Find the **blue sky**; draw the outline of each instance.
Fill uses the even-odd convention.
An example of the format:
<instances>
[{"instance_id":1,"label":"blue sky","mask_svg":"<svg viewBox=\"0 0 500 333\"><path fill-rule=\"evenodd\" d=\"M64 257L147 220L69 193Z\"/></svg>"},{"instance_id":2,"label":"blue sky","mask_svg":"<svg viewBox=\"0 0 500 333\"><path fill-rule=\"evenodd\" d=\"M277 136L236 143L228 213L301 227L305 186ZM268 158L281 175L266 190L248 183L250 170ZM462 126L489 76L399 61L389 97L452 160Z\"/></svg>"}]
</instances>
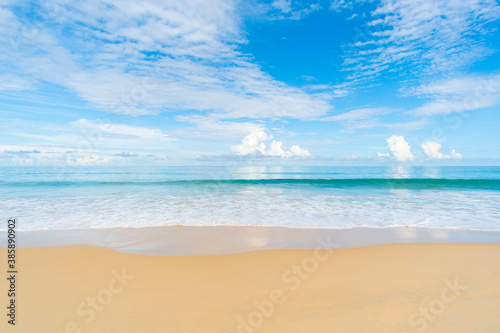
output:
<instances>
[{"instance_id":1,"label":"blue sky","mask_svg":"<svg viewBox=\"0 0 500 333\"><path fill-rule=\"evenodd\" d=\"M51 0L40 2L6 0L0 6L0 157L0 165L179 165L228 164L373 165L400 164L423 165L500 165L500 33L500 5L497 0L425 1L421 0L247 1L216 0L160 1L150 0L139 3L132 1L89 0L85 1Z\"/></svg>"}]
</instances>

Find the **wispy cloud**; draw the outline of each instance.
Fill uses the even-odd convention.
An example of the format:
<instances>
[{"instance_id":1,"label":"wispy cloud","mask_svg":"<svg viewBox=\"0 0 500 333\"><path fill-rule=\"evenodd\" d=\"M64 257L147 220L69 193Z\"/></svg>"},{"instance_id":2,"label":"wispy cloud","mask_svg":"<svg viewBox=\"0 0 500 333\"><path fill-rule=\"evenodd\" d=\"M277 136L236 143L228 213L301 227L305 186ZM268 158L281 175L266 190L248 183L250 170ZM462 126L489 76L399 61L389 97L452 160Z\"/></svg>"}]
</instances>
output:
<instances>
[{"instance_id":1,"label":"wispy cloud","mask_svg":"<svg viewBox=\"0 0 500 333\"><path fill-rule=\"evenodd\" d=\"M21 91L26 90L30 90L34 88L34 87L33 83L26 79L15 75L0 75L0 91L5 90Z\"/></svg>"},{"instance_id":2,"label":"wispy cloud","mask_svg":"<svg viewBox=\"0 0 500 333\"><path fill-rule=\"evenodd\" d=\"M0 146L0 157L10 160L10 162L16 165L42 165L65 166L65 167L83 165L97 165L108 164L112 159L111 157L101 156L93 152L88 152L84 154L77 152L79 151L68 149L63 149L56 147L40 147L37 149L28 150L32 147L26 146Z\"/></svg>"},{"instance_id":3,"label":"wispy cloud","mask_svg":"<svg viewBox=\"0 0 500 333\"><path fill-rule=\"evenodd\" d=\"M358 120L371 119L378 116L388 114L394 111L386 108L361 108L359 109L355 109L347 112L332 116L322 118L322 120L329 121L351 121Z\"/></svg>"},{"instance_id":4,"label":"wispy cloud","mask_svg":"<svg viewBox=\"0 0 500 333\"><path fill-rule=\"evenodd\" d=\"M345 68L351 72L349 79L370 79L385 71L396 70L400 75L404 73L414 74L418 76L433 75L437 73L450 73L483 58L493 52L480 36L495 32L488 24L500 19L500 4L495 0L477 0L455 1L442 0L432 1L410 0L382 0L378 6L372 13L373 18L368 24L368 28L361 32L361 37L346 49ZM341 10L353 5L349 2L335 1L335 10Z\"/></svg>"},{"instance_id":5,"label":"wispy cloud","mask_svg":"<svg viewBox=\"0 0 500 333\"><path fill-rule=\"evenodd\" d=\"M193 125L179 128L169 131L170 135L175 138L195 140L227 142L232 142L239 141L241 137L251 132L264 130L265 125L256 123L246 122L224 121L212 116L190 115L182 115L176 117L176 121L187 123Z\"/></svg>"},{"instance_id":6,"label":"wispy cloud","mask_svg":"<svg viewBox=\"0 0 500 333\"><path fill-rule=\"evenodd\" d=\"M173 110L210 110L222 118L236 118L289 117L308 119L321 116L330 110L330 96L326 94L309 94L298 88L288 86L265 73L249 57L238 50L238 45L246 42L235 2L223 0L209 1L191 0L166 3L152 0L136 3L103 0L90 2L76 2L68 4L53 0L38 3L36 10L42 14L29 25L15 15L11 7L4 7L1 12L6 21L0 27L2 48L8 50L0 56L1 61L18 71L42 81L52 82L70 89L96 107L111 112L134 115L153 114ZM23 43L13 45L7 36L21 36L29 28L33 30L33 38L22 38ZM54 12L50 18L44 17L49 12Z\"/></svg>"},{"instance_id":7,"label":"wispy cloud","mask_svg":"<svg viewBox=\"0 0 500 333\"><path fill-rule=\"evenodd\" d=\"M35 150L16 150L18 151L12 150L6 150L5 149L4 154L8 155L12 155L22 157L28 157L32 155L33 154L40 154L41 152L42 151L38 150L33 149Z\"/></svg>"},{"instance_id":8,"label":"wispy cloud","mask_svg":"<svg viewBox=\"0 0 500 333\"><path fill-rule=\"evenodd\" d=\"M107 121L81 119L67 124L45 126L49 129L49 133L45 133L45 127L41 133L25 132L16 131L16 136L33 140L30 144L18 149L25 150L31 150L35 149L44 152L75 152L82 155L91 154L96 154L102 156L111 156L115 153L128 149L132 149L145 152L165 152L173 149L173 143L177 140L168 135L160 129L126 125Z\"/></svg>"},{"instance_id":9,"label":"wispy cloud","mask_svg":"<svg viewBox=\"0 0 500 333\"><path fill-rule=\"evenodd\" d=\"M341 12L344 10L348 9L352 9L354 6L354 5L353 1L345 0L333 0L330 5L330 9L331 9L337 12Z\"/></svg>"},{"instance_id":10,"label":"wispy cloud","mask_svg":"<svg viewBox=\"0 0 500 333\"><path fill-rule=\"evenodd\" d=\"M425 119L421 119L406 121L394 122L393 120L389 121L385 121L380 118L395 113L396 109L386 108L379 108L363 108L351 110L347 112L321 118L322 121L338 121L348 130L358 130L378 127L383 128L388 128L406 130L414 130L422 128L430 123Z\"/></svg>"},{"instance_id":11,"label":"wispy cloud","mask_svg":"<svg viewBox=\"0 0 500 333\"><path fill-rule=\"evenodd\" d=\"M268 12L267 18L273 20L279 20L286 19L299 20L308 15L318 10L322 7L319 3L310 3L298 1L286 0L275 0L268 6L263 5Z\"/></svg>"},{"instance_id":12,"label":"wispy cloud","mask_svg":"<svg viewBox=\"0 0 500 333\"><path fill-rule=\"evenodd\" d=\"M412 113L419 116L428 115L444 114L456 112L460 112L479 109L493 106L500 103L500 74L486 76L470 75L448 80L439 81L434 83L422 85L414 89L404 91L409 95L414 95L425 98L430 98L431 101L410 111Z\"/></svg>"},{"instance_id":13,"label":"wispy cloud","mask_svg":"<svg viewBox=\"0 0 500 333\"><path fill-rule=\"evenodd\" d=\"M120 153L116 153L112 156L124 157L125 158L133 157L137 157L138 155L134 153L124 152Z\"/></svg>"},{"instance_id":14,"label":"wispy cloud","mask_svg":"<svg viewBox=\"0 0 500 333\"><path fill-rule=\"evenodd\" d=\"M81 129L91 129L96 131L95 133L105 137L121 139L148 140L159 140L157 141L169 140L167 134L158 129L133 126L123 124L109 123L101 121L95 122L85 119L81 119L71 123L73 125Z\"/></svg>"}]
</instances>

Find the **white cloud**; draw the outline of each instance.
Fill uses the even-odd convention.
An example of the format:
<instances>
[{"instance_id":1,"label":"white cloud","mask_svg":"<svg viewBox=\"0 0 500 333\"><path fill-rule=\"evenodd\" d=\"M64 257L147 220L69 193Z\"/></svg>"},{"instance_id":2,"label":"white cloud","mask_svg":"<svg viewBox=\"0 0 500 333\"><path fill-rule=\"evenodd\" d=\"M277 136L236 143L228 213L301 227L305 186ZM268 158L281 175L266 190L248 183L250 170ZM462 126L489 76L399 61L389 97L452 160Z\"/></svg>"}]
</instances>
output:
<instances>
[{"instance_id":1,"label":"white cloud","mask_svg":"<svg viewBox=\"0 0 500 333\"><path fill-rule=\"evenodd\" d=\"M128 158L132 157L136 157L139 156L135 153L126 152L123 152L119 153L115 153L113 156L123 157Z\"/></svg>"},{"instance_id":2,"label":"white cloud","mask_svg":"<svg viewBox=\"0 0 500 333\"><path fill-rule=\"evenodd\" d=\"M349 130L358 130L378 127L405 130L414 130L419 129L429 124L429 120L425 119L421 119L409 121L397 122L390 122L379 120L384 116L394 113L397 110L388 108L360 108L336 115L321 118L322 121L339 121Z\"/></svg>"},{"instance_id":3,"label":"white cloud","mask_svg":"<svg viewBox=\"0 0 500 333\"><path fill-rule=\"evenodd\" d=\"M264 153L265 155L283 157L285 157L286 153L285 152L282 148L283 143L280 141L272 141L269 149L267 152L265 150Z\"/></svg>"},{"instance_id":4,"label":"white cloud","mask_svg":"<svg viewBox=\"0 0 500 333\"><path fill-rule=\"evenodd\" d=\"M377 155L379 158L384 158L382 159L389 158L390 158L391 155L388 153L382 153L378 152Z\"/></svg>"},{"instance_id":5,"label":"white cloud","mask_svg":"<svg viewBox=\"0 0 500 333\"><path fill-rule=\"evenodd\" d=\"M349 79L368 79L378 75L390 68L399 67L399 71L409 70L413 74L422 75L431 77L439 73L453 73L458 69L471 64L491 53L482 36L491 33L496 33L487 24L500 19L500 6L497 0L466 0L462 1L436 0L382 0L376 9L372 12L373 20L357 36L358 40L354 41L346 50L345 67L352 72ZM334 2L339 10L351 4L341 0Z\"/></svg>"},{"instance_id":6,"label":"white cloud","mask_svg":"<svg viewBox=\"0 0 500 333\"><path fill-rule=\"evenodd\" d=\"M61 151L66 153L75 151L79 154L83 155L90 154L96 154L102 157L108 156L118 152L127 151L131 149L144 152L166 153L167 151L171 152L175 150L176 139L171 137L161 130L157 128L150 128L134 126L106 121L81 119L68 124L40 126L37 123L26 122L22 124L23 128L34 128L38 125L36 135L33 131L25 132L19 129L13 132L15 136L30 139L36 143L30 145L31 149L54 152ZM26 148L19 148L19 150L31 150ZM176 152L178 156L183 152Z\"/></svg>"},{"instance_id":7,"label":"white cloud","mask_svg":"<svg viewBox=\"0 0 500 333\"><path fill-rule=\"evenodd\" d=\"M411 161L417 159L411 152L411 148L407 141L401 136L393 135L387 139L388 147L392 154L395 160L400 162L407 161Z\"/></svg>"},{"instance_id":8,"label":"white cloud","mask_svg":"<svg viewBox=\"0 0 500 333\"><path fill-rule=\"evenodd\" d=\"M352 9L353 7L353 3L352 1L340 0L333 0L329 8L337 12L340 12L346 9Z\"/></svg>"},{"instance_id":9,"label":"white cloud","mask_svg":"<svg viewBox=\"0 0 500 333\"><path fill-rule=\"evenodd\" d=\"M391 153L377 153L378 157L382 159L387 159L392 158L399 162L404 162L416 160L420 159L411 152L411 148L408 142L401 136L394 135L386 139L389 149ZM459 159L463 156L459 153L457 153L454 148L449 155L444 155L441 151L442 144L436 142L429 141L424 143L421 147L423 152L428 160L451 159Z\"/></svg>"},{"instance_id":10,"label":"white cloud","mask_svg":"<svg viewBox=\"0 0 500 333\"><path fill-rule=\"evenodd\" d=\"M409 95L415 95L421 97L431 98L432 101L410 111L412 114L423 116L445 114L456 112L461 112L489 107L496 105L500 102L500 74L484 76L471 75L422 85L414 89L403 92Z\"/></svg>"},{"instance_id":11,"label":"white cloud","mask_svg":"<svg viewBox=\"0 0 500 333\"><path fill-rule=\"evenodd\" d=\"M309 151L305 149L295 145L293 145L290 149L290 156L306 157L310 155Z\"/></svg>"},{"instance_id":12,"label":"white cloud","mask_svg":"<svg viewBox=\"0 0 500 333\"><path fill-rule=\"evenodd\" d=\"M430 159L440 159L444 158L444 155L440 152L441 146L442 145L436 142L427 142L423 144L422 143L422 148L426 156Z\"/></svg>"},{"instance_id":13,"label":"white cloud","mask_svg":"<svg viewBox=\"0 0 500 333\"><path fill-rule=\"evenodd\" d=\"M110 163L115 158L106 156L101 156L92 151L83 152L76 149L69 149L57 147L44 147L22 146L14 146L0 146L0 157L4 157L8 159L15 165L50 165L63 168L65 167L95 165L105 165Z\"/></svg>"},{"instance_id":14,"label":"white cloud","mask_svg":"<svg viewBox=\"0 0 500 333\"><path fill-rule=\"evenodd\" d=\"M268 7L267 19L274 20L285 20L283 19L299 20L312 13L322 8L320 5L315 3L309 4L305 2L298 1L284 0L274 0ZM278 10L277 14L272 12L274 11Z\"/></svg>"},{"instance_id":15,"label":"white cloud","mask_svg":"<svg viewBox=\"0 0 500 333\"><path fill-rule=\"evenodd\" d=\"M194 127L191 126L174 129L169 131L169 135L174 138L209 141L228 142L233 142L241 139L240 138L248 133L265 129L264 125L246 122L222 121L214 117L195 115L184 115L175 117L177 121L188 123L194 125Z\"/></svg>"},{"instance_id":16,"label":"white cloud","mask_svg":"<svg viewBox=\"0 0 500 333\"><path fill-rule=\"evenodd\" d=\"M33 89L34 86L33 86L32 82L18 76L12 75L0 75L0 91L5 90L17 90L15 91L29 90Z\"/></svg>"},{"instance_id":17,"label":"white cloud","mask_svg":"<svg viewBox=\"0 0 500 333\"><path fill-rule=\"evenodd\" d=\"M427 119L421 119L417 120L404 122L390 123L389 123L381 125L381 127L394 128L396 129L409 131L410 130L415 130L423 128L430 123Z\"/></svg>"},{"instance_id":18,"label":"white cloud","mask_svg":"<svg viewBox=\"0 0 500 333\"><path fill-rule=\"evenodd\" d=\"M440 152L441 148L441 144L436 142L427 142L423 144L422 145L422 149L429 160L430 159L458 159L463 158L461 154L456 152L454 148L451 152L450 155L445 155Z\"/></svg>"},{"instance_id":19,"label":"white cloud","mask_svg":"<svg viewBox=\"0 0 500 333\"><path fill-rule=\"evenodd\" d=\"M81 119L71 123L71 124L81 128L92 129L97 131L101 133L101 135L109 137L113 137L121 139L153 140L158 140L165 139L169 136L158 129L146 128L121 124L101 122L93 122L86 119Z\"/></svg>"},{"instance_id":20,"label":"white cloud","mask_svg":"<svg viewBox=\"0 0 500 333\"><path fill-rule=\"evenodd\" d=\"M233 152L240 156L252 155L259 156L266 156L286 158L293 157L308 157L310 154L307 150L295 145L292 146L289 151L282 150L283 142L281 141L277 141L273 140L270 145L268 150L264 142L273 138L262 130L258 130L253 132L252 132L243 138L242 144L236 145L231 148Z\"/></svg>"},{"instance_id":21,"label":"white cloud","mask_svg":"<svg viewBox=\"0 0 500 333\"><path fill-rule=\"evenodd\" d=\"M451 154L450 152L450 157L454 159L459 159L463 157L463 155L455 151L455 149L452 149Z\"/></svg>"},{"instance_id":22,"label":"white cloud","mask_svg":"<svg viewBox=\"0 0 500 333\"><path fill-rule=\"evenodd\" d=\"M333 85L329 84L308 84L302 87L309 91L322 91L332 98L340 98L345 97L354 93L354 90L351 88L350 83L344 83L340 84ZM308 76L304 75L302 76L306 81ZM316 80L315 78L311 77L312 79Z\"/></svg>"},{"instance_id":23,"label":"white cloud","mask_svg":"<svg viewBox=\"0 0 500 333\"><path fill-rule=\"evenodd\" d=\"M272 2L271 6L284 12L284 13L288 13L292 10L291 5L291 0L276 0Z\"/></svg>"},{"instance_id":24,"label":"white cloud","mask_svg":"<svg viewBox=\"0 0 500 333\"><path fill-rule=\"evenodd\" d=\"M290 87L267 74L247 56L238 51L238 45L246 42L236 3L229 0L216 0L212 1L192 0L169 2L150 0L138 3L101 0L68 3L55 0L38 2L40 18L29 24L35 27L27 38L20 37L27 28L9 7L4 7L0 13L5 19L0 26L0 44L5 51L0 56L0 60L9 68L39 80L57 84L70 89L97 108L111 112L134 115L159 113L172 110L178 111L205 110L213 112L218 118L263 118L288 117L304 119L312 119L324 115L331 109L330 102L331 96L325 93L309 94L298 88ZM12 46L12 39L19 42Z\"/></svg>"},{"instance_id":25,"label":"white cloud","mask_svg":"<svg viewBox=\"0 0 500 333\"><path fill-rule=\"evenodd\" d=\"M322 120L331 121L351 121L356 120L369 119L373 118L377 116L384 115L392 112L392 110L385 108L362 108L353 110L340 114L332 116L322 118Z\"/></svg>"},{"instance_id":26,"label":"white cloud","mask_svg":"<svg viewBox=\"0 0 500 333\"><path fill-rule=\"evenodd\" d=\"M257 131L254 131L243 138L242 144L234 146L230 149L238 155L247 155L254 154L258 152L265 156L266 145L262 142L271 139L271 138L268 134L261 130Z\"/></svg>"}]
</instances>

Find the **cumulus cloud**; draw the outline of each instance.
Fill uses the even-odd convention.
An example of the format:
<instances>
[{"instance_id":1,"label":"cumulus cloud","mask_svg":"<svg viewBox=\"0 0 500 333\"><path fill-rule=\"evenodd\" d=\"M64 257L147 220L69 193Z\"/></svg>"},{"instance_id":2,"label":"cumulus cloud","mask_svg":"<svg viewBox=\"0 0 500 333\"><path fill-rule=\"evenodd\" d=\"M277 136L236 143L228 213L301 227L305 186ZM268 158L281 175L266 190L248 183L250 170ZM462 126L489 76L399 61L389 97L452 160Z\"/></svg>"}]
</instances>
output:
<instances>
[{"instance_id":1,"label":"cumulus cloud","mask_svg":"<svg viewBox=\"0 0 500 333\"><path fill-rule=\"evenodd\" d=\"M230 149L238 155L247 155L254 154L258 152L265 155L266 145L262 142L271 139L271 138L268 134L261 130L252 132L243 138L242 144L236 145Z\"/></svg>"},{"instance_id":2,"label":"cumulus cloud","mask_svg":"<svg viewBox=\"0 0 500 333\"><path fill-rule=\"evenodd\" d=\"M386 139L390 153L382 153L378 152L378 157L382 159L389 159L391 158L399 162L405 162L420 159L411 152L411 147L407 141L401 136L394 135ZM459 159L463 156L454 149L448 154L442 154L441 149L442 145L437 142L428 141L428 142L423 143L421 147L423 152L428 160L451 159Z\"/></svg>"},{"instance_id":3,"label":"cumulus cloud","mask_svg":"<svg viewBox=\"0 0 500 333\"><path fill-rule=\"evenodd\" d=\"M463 157L463 155L455 151L455 149L452 149L451 154L450 152L450 157L455 159L459 159Z\"/></svg>"},{"instance_id":4,"label":"cumulus cloud","mask_svg":"<svg viewBox=\"0 0 500 333\"><path fill-rule=\"evenodd\" d=\"M306 157L310 155L309 151L305 149L295 145L293 145L290 149L290 153L293 155L291 156Z\"/></svg>"},{"instance_id":5,"label":"cumulus cloud","mask_svg":"<svg viewBox=\"0 0 500 333\"><path fill-rule=\"evenodd\" d=\"M463 158L461 154L456 152L454 148L451 152L450 155L446 155L440 152L441 148L441 144L437 142L427 142L423 144L422 145L422 149L428 159L458 159Z\"/></svg>"},{"instance_id":6,"label":"cumulus cloud","mask_svg":"<svg viewBox=\"0 0 500 333\"><path fill-rule=\"evenodd\" d=\"M286 153L285 152L282 148L283 143L280 141L272 141L270 145L270 147L268 151L264 151L264 154L271 156L285 157Z\"/></svg>"},{"instance_id":7,"label":"cumulus cloud","mask_svg":"<svg viewBox=\"0 0 500 333\"><path fill-rule=\"evenodd\" d=\"M422 143L422 148L426 156L430 159L441 159L445 156L440 152L441 146L441 144L436 142L427 142L423 144Z\"/></svg>"},{"instance_id":8,"label":"cumulus cloud","mask_svg":"<svg viewBox=\"0 0 500 333\"><path fill-rule=\"evenodd\" d=\"M274 140L270 144L268 149L264 142L273 138L262 130L256 130L244 137L241 144L233 146L231 150L238 155L241 156L253 155L258 156L265 156L285 158L294 157L306 157L311 154L305 149L295 145L292 146L289 151L282 150L283 142Z\"/></svg>"},{"instance_id":9,"label":"cumulus cloud","mask_svg":"<svg viewBox=\"0 0 500 333\"><path fill-rule=\"evenodd\" d=\"M392 154L395 160L400 162L407 161L415 160L416 157L411 153L411 148L407 141L401 136L394 135L385 140L387 141L388 147Z\"/></svg>"}]
</instances>

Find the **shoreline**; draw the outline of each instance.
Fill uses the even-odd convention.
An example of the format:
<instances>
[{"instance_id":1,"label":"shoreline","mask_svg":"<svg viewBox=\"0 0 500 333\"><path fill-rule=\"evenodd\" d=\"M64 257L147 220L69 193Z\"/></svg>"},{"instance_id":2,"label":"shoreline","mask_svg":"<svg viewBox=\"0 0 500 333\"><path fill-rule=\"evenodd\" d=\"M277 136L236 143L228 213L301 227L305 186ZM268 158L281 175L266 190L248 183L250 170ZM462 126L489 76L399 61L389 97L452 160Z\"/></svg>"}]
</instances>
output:
<instances>
[{"instance_id":1,"label":"shoreline","mask_svg":"<svg viewBox=\"0 0 500 333\"><path fill-rule=\"evenodd\" d=\"M364 227L344 229L275 227L269 226L164 226L158 227L95 229L81 229L17 231L18 248L82 245L102 247L125 253L151 255L170 255L181 256L214 255L241 253L260 250L309 249L328 246L338 249L346 249L389 244L412 243L467 243L500 244L500 231L492 230L420 228L410 227L398 227L376 228ZM0 234L0 248L6 248L7 235L3 230Z\"/></svg>"}]
</instances>

